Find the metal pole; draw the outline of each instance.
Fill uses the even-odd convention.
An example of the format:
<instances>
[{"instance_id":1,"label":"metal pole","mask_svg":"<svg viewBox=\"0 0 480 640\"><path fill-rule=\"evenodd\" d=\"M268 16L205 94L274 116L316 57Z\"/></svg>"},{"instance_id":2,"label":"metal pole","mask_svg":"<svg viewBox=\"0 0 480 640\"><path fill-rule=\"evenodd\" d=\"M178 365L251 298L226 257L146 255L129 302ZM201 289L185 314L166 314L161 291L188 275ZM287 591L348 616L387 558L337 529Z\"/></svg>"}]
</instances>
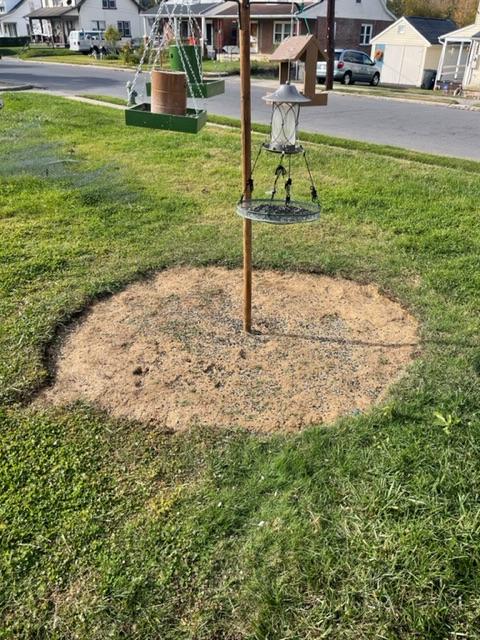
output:
<instances>
[{"instance_id":1,"label":"metal pole","mask_svg":"<svg viewBox=\"0 0 480 640\"><path fill-rule=\"evenodd\" d=\"M251 196L251 91L250 66L250 0L240 0L239 7L240 59L241 95L241 129L242 151L242 176L244 199L249 200ZM251 333L252 280L252 221L244 218L243 225L243 328L245 332Z\"/></svg>"},{"instance_id":2,"label":"metal pole","mask_svg":"<svg viewBox=\"0 0 480 640\"><path fill-rule=\"evenodd\" d=\"M327 61L326 84L326 90L332 90L333 88L334 65L335 45L335 0L328 0L327 5Z\"/></svg>"}]
</instances>

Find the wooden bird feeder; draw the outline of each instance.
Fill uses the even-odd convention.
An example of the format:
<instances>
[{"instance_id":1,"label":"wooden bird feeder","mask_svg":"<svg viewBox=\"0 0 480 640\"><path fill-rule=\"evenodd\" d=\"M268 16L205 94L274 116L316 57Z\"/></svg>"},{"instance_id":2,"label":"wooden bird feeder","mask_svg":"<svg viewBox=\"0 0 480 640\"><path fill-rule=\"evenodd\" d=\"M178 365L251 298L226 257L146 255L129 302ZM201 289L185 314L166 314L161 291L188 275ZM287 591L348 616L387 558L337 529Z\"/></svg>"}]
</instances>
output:
<instances>
[{"instance_id":1,"label":"wooden bird feeder","mask_svg":"<svg viewBox=\"0 0 480 640\"><path fill-rule=\"evenodd\" d=\"M312 35L290 36L282 42L271 56L270 61L279 62L279 73L280 85L284 84L289 82L290 71L292 63L297 62L303 62L305 67L304 72L304 78L303 95L311 100L306 106L326 106L328 99L328 93L324 92L316 93L316 66L318 61L323 61L326 59L320 47L318 40Z\"/></svg>"}]
</instances>

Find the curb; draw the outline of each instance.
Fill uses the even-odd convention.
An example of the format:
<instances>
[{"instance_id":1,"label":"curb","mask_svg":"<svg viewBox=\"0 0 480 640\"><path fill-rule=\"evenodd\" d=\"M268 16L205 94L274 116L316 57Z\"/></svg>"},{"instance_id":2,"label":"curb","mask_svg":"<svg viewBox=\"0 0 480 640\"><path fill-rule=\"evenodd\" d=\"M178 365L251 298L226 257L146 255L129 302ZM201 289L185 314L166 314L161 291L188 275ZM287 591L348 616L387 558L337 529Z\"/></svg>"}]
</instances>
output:
<instances>
[{"instance_id":1,"label":"curb","mask_svg":"<svg viewBox=\"0 0 480 640\"><path fill-rule=\"evenodd\" d=\"M24 91L34 89L33 85L26 84L24 85L16 85L8 86L0 85L0 92Z\"/></svg>"},{"instance_id":2,"label":"curb","mask_svg":"<svg viewBox=\"0 0 480 640\"><path fill-rule=\"evenodd\" d=\"M366 95L362 95L361 93L337 91L333 91L333 95L352 97L352 96L362 98L391 101L414 104L418 104L430 106L452 108L467 111L480 111L478 107L462 104L447 103L435 101L430 101L418 99L410 99L398 97L382 96L375 96L370 94Z\"/></svg>"}]
</instances>

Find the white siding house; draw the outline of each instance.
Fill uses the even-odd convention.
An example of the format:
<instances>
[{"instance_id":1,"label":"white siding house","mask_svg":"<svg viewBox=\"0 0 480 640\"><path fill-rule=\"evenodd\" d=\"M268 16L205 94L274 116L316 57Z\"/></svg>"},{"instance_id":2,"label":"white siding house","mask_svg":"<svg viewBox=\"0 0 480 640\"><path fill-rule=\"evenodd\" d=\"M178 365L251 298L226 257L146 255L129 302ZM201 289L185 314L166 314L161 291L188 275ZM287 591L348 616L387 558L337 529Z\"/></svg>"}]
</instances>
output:
<instances>
[{"instance_id":1,"label":"white siding house","mask_svg":"<svg viewBox=\"0 0 480 640\"><path fill-rule=\"evenodd\" d=\"M135 0L41 0L42 3L40 7L28 13L27 17L31 26L31 33L37 39L51 39L55 44L62 45L67 43L70 30L103 30L110 25L116 26L123 38L140 38L143 33L140 16L140 7Z\"/></svg>"},{"instance_id":2,"label":"white siding house","mask_svg":"<svg viewBox=\"0 0 480 640\"><path fill-rule=\"evenodd\" d=\"M30 35L27 15L36 8L41 5L41 0L3 0L5 3L5 11L0 11L0 37L25 37Z\"/></svg>"},{"instance_id":3,"label":"white siding house","mask_svg":"<svg viewBox=\"0 0 480 640\"><path fill-rule=\"evenodd\" d=\"M439 37L456 26L454 22L450 20L418 17L402 17L378 35L371 40L372 48L371 54L381 69L381 83L421 87L423 82L425 70L436 71L442 50Z\"/></svg>"},{"instance_id":4,"label":"white siding house","mask_svg":"<svg viewBox=\"0 0 480 640\"><path fill-rule=\"evenodd\" d=\"M113 25L117 27L122 37L127 37L137 38L143 36L143 22L140 16L140 6L133 0L82 0L78 3L79 9L79 24L80 28L89 30L94 29L102 30L109 25ZM57 0L46 0L53 3Z\"/></svg>"}]
</instances>

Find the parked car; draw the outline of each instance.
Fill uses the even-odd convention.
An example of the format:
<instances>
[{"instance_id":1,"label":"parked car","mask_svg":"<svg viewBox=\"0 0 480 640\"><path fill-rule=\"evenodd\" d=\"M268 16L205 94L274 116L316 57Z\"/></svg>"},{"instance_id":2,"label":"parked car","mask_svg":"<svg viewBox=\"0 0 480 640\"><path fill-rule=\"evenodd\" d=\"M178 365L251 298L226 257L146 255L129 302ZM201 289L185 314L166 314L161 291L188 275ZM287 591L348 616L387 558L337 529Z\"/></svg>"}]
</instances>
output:
<instances>
[{"instance_id":1,"label":"parked car","mask_svg":"<svg viewBox=\"0 0 480 640\"><path fill-rule=\"evenodd\" d=\"M367 55L360 51L346 49L342 50L335 50L334 73L334 80L339 81L346 85L352 84L356 82L366 82L373 86L378 86L380 79L380 71L373 60ZM327 62L317 62L317 81L321 83L325 81L326 77Z\"/></svg>"}]
</instances>

